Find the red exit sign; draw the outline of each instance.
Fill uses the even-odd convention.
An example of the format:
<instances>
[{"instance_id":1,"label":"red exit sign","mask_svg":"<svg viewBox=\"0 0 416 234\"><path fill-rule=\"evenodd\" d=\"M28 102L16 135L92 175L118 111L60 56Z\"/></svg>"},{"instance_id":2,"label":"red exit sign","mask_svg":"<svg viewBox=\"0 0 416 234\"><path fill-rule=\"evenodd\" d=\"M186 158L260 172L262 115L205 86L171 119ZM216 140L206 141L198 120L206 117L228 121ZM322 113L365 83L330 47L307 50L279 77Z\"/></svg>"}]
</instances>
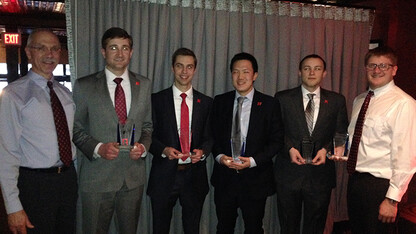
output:
<instances>
[{"instance_id":1,"label":"red exit sign","mask_svg":"<svg viewBox=\"0 0 416 234\"><path fill-rule=\"evenodd\" d=\"M21 45L21 34L19 33L3 33L2 36L3 43L6 45Z\"/></svg>"}]
</instances>

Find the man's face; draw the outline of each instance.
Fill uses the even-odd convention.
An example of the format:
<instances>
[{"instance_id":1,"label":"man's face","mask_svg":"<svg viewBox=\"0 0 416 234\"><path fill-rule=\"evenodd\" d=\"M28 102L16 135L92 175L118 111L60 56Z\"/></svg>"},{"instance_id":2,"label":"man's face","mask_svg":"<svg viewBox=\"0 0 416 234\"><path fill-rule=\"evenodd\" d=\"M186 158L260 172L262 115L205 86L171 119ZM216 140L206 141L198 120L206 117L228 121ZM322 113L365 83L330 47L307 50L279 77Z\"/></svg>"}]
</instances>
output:
<instances>
[{"instance_id":1,"label":"man's face","mask_svg":"<svg viewBox=\"0 0 416 234\"><path fill-rule=\"evenodd\" d=\"M128 66L130 62L133 52L131 46L130 48L129 40L125 38L114 38L109 40L107 44L105 49L101 49L101 52L106 62L106 67L113 73L118 76L122 75Z\"/></svg>"},{"instance_id":2,"label":"man's face","mask_svg":"<svg viewBox=\"0 0 416 234\"><path fill-rule=\"evenodd\" d=\"M59 62L61 54L61 48L60 43L56 35L55 36L52 32L42 31L34 34L30 43L25 49L28 58L32 65L32 69L33 71L49 80L53 77L53 72Z\"/></svg>"},{"instance_id":3,"label":"man's face","mask_svg":"<svg viewBox=\"0 0 416 234\"><path fill-rule=\"evenodd\" d=\"M324 65L322 60L318 58L309 58L305 60L304 60L301 66L301 70L299 71L299 75L301 78L303 87L311 92L315 91L319 86L322 80L326 75L327 74L325 70L324 69Z\"/></svg>"},{"instance_id":4,"label":"man's face","mask_svg":"<svg viewBox=\"0 0 416 234\"><path fill-rule=\"evenodd\" d=\"M178 55L175 60L175 62L172 68L172 70L174 74L174 83L176 87L180 90L184 92L188 90L191 86L192 84L192 80L195 73L195 62L193 57L192 56L182 55Z\"/></svg>"},{"instance_id":5,"label":"man's face","mask_svg":"<svg viewBox=\"0 0 416 234\"><path fill-rule=\"evenodd\" d=\"M369 83L370 88L373 89L379 88L387 84L391 81L393 80L393 78L396 74L398 67L392 64L392 62L388 57L382 56L373 56L369 58L366 68L367 79ZM377 66L383 63L386 68L385 71L381 70L379 66ZM374 68L369 68L370 65L374 65L372 66L378 65Z\"/></svg>"},{"instance_id":6,"label":"man's face","mask_svg":"<svg viewBox=\"0 0 416 234\"><path fill-rule=\"evenodd\" d=\"M252 63L248 60L238 60L233 64L232 75L232 82L234 87L238 92L240 95L245 96L253 89L253 84L256 79L257 79L258 73L253 71Z\"/></svg>"}]
</instances>

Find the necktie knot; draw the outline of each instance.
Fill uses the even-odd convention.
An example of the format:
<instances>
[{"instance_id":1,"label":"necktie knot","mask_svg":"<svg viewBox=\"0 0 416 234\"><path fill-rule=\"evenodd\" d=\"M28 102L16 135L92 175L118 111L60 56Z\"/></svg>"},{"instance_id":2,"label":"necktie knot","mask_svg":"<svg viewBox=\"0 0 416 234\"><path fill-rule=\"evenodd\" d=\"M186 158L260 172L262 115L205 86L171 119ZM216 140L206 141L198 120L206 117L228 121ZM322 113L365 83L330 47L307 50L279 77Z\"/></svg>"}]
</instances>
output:
<instances>
[{"instance_id":1,"label":"necktie knot","mask_svg":"<svg viewBox=\"0 0 416 234\"><path fill-rule=\"evenodd\" d=\"M309 100L313 100L313 99L315 95L314 93L308 93L307 95L309 99Z\"/></svg>"},{"instance_id":2,"label":"necktie knot","mask_svg":"<svg viewBox=\"0 0 416 234\"><path fill-rule=\"evenodd\" d=\"M187 96L187 94L185 93L181 93L180 95L183 100L185 100Z\"/></svg>"},{"instance_id":3,"label":"necktie knot","mask_svg":"<svg viewBox=\"0 0 416 234\"><path fill-rule=\"evenodd\" d=\"M113 80L117 85L120 85L123 80L122 78L118 77Z\"/></svg>"},{"instance_id":4,"label":"necktie knot","mask_svg":"<svg viewBox=\"0 0 416 234\"><path fill-rule=\"evenodd\" d=\"M47 84L47 86L50 88L48 89L53 89L53 82L52 81L48 81Z\"/></svg>"},{"instance_id":5,"label":"necktie knot","mask_svg":"<svg viewBox=\"0 0 416 234\"><path fill-rule=\"evenodd\" d=\"M374 91L372 91L370 90L367 95L367 96L372 97L374 95Z\"/></svg>"},{"instance_id":6,"label":"necktie knot","mask_svg":"<svg viewBox=\"0 0 416 234\"><path fill-rule=\"evenodd\" d=\"M238 105L242 105L242 104L246 98L246 97L241 96L237 98L238 104Z\"/></svg>"}]
</instances>

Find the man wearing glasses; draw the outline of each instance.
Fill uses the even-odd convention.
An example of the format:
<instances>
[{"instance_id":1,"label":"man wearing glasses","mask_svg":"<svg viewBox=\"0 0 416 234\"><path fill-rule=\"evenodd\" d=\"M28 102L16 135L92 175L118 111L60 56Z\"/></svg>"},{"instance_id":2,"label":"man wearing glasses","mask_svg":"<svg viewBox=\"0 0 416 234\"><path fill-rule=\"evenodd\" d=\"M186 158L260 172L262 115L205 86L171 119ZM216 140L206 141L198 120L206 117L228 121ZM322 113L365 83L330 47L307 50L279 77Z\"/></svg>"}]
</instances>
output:
<instances>
[{"instance_id":1,"label":"man wearing glasses","mask_svg":"<svg viewBox=\"0 0 416 234\"><path fill-rule=\"evenodd\" d=\"M347 168L350 175L348 187L348 211L353 233L395 233L396 227L395 223L397 212L397 207L407 189L409 182L416 170L416 101L394 84L393 79L398 69L397 64L397 56L392 49L386 47L370 50L365 57L365 64L369 90L355 98L349 128L351 147L347 164Z\"/></svg>"}]
</instances>

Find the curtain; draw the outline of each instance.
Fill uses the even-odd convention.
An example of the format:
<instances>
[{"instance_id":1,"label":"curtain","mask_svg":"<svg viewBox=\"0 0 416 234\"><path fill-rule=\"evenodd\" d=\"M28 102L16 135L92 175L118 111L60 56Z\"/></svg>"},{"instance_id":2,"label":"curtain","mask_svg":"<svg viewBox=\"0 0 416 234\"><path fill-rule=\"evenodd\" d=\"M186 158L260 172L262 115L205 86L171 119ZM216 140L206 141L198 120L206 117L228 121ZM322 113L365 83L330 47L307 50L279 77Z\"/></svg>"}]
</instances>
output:
<instances>
[{"instance_id":1,"label":"curtain","mask_svg":"<svg viewBox=\"0 0 416 234\"><path fill-rule=\"evenodd\" d=\"M346 97L348 109L351 110L353 98L366 89L366 82L364 70L364 55L368 49L374 14L374 10L302 3L256 0L85 0L66 0L69 59L71 67L71 80L102 70L105 64L100 52L102 36L106 29L115 26L123 28L133 36L133 55L129 69L150 78L153 83L153 92L159 91L172 85L174 79L171 69L171 56L177 48L186 47L194 51L198 59L197 69L193 82L193 87L211 97L233 89L229 67L230 61L234 54L244 51L252 54L257 58L259 65L259 76L255 83L256 89L272 96L278 91L299 86L300 82L298 75L298 63L305 56L312 53L318 54L326 60L328 74L321 84L323 88L342 93ZM347 219L345 203L345 175L343 165L338 165L338 187L334 191L328 218L328 231L332 226L332 222ZM206 198L201 221L201 233L214 233L216 229L215 206L213 200L213 187ZM279 233L277 213L276 197L272 196L267 200L264 227L266 233ZM150 199L144 194L138 233L151 233L152 221ZM171 233L182 233L181 208L177 203L174 212L171 225ZM240 216L236 226L236 233L243 233L243 223ZM210 177L214 160L209 156L207 165ZM146 167L149 174L152 157L148 157Z\"/></svg>"}]
</instances>

